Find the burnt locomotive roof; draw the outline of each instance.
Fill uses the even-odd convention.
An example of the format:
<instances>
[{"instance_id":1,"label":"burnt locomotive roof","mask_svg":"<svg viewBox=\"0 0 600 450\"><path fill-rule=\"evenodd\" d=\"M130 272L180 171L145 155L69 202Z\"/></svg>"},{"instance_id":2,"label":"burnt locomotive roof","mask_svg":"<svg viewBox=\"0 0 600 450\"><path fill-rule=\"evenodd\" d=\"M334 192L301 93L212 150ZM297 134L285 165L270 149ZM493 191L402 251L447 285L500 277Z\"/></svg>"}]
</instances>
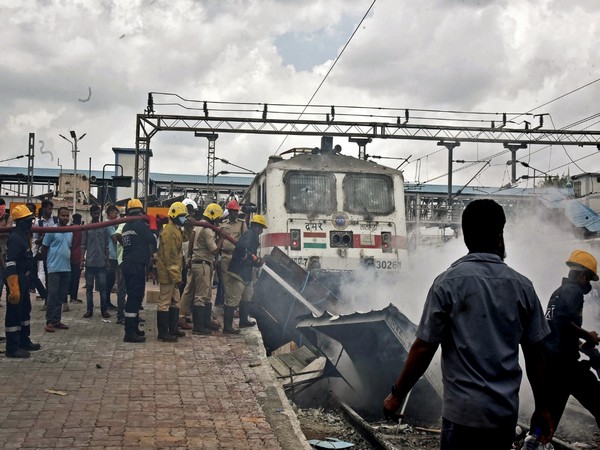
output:
<instances>
[{"instance_id":1,"label":"burnt locomotive roof","mask_svg":"<svg viewBox=\"0 0 600 450\"><path fill-rule=\"evenodd\" d=\"M307 170L329 172L351 172L358 173L362 172L388 174L401 174L401 172L389 167L378 164L370 161L366 161L353 157L340 154L331 153L319 154L301 154L288 159L270 159L268 167L270 170L274 168L284 170Z\"/></svg>"}]
</instances>

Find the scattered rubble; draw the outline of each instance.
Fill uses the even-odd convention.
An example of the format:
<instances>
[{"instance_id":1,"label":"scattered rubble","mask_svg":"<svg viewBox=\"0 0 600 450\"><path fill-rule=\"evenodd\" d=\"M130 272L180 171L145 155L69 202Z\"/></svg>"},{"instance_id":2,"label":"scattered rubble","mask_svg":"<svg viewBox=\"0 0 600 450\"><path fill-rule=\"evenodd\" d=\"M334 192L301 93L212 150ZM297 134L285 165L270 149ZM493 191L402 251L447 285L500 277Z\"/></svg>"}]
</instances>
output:
<instances>
[{"instance_id":1,"label":"scattered rubble","mask_svg":"<svg viewBox=\"0 0 600 450\"><path fill-rule=\"evenodd\" d=\"M297 408L296 412L303 432L308 440L315 439L324 440L331 437L354 444L352 450L370 450L374 447L347 421L342 413L336 410L312 409ZM399 449L404 448L424 450L439 450L439 434L435 432L419 430L406 424L396 425L379 423L372 426L379 432L385 435L385 439Z\"/></svg>"}]
</instances>

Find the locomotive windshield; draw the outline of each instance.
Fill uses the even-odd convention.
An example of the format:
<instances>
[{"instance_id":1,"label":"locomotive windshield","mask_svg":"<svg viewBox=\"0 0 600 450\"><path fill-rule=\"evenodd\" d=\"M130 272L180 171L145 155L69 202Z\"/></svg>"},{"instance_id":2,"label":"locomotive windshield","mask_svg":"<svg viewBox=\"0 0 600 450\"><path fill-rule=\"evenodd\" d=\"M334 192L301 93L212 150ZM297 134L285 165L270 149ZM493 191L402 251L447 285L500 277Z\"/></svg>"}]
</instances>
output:
<instances>
[{"instance_id":1,"label":"locomotive windshield","mask_svg":"<svg viewBox=\"0 0 600 450\"><path fill-rule=\"evenodd\" d=\"M331 174L303 172L289 172L285 178L286 202L286 208L289 212L296 213L330 213L336 210L336 190L335 177Z\"/></svg>"},{"instance_id":2,"label":"locomotive windshield","mask_svg":"<svg viewBox=\"0 0 600 450\"><path fill-rule=\"evenodd\" d=\"M386 215L394 212L394 206L393 183L391 178L385 175L363 174L347 174L344 179L343 185L344 197L344 210L350 213L362 214L367 213L381 215Z\"/></svg>"}]
</instances>

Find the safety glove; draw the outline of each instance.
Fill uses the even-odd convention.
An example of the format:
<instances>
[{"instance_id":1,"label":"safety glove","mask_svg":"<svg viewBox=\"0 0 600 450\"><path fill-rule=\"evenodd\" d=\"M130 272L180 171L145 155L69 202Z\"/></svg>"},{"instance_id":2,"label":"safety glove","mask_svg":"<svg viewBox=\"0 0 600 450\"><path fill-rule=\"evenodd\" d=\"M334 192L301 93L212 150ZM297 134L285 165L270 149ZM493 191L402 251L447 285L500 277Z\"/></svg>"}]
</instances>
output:
<instances>
[{"instance_id":1,"label":"safety glove","mask_svg":"<svg viewBox=\"0 0 600 450\"><path fill-rule=\"evenodd\" d=\"M9 290L8 303L13 304L18 304L20 300L20 292L18 279L18 275L12 274L7 277L7 283Z\"/></svg>"}]
</instances>

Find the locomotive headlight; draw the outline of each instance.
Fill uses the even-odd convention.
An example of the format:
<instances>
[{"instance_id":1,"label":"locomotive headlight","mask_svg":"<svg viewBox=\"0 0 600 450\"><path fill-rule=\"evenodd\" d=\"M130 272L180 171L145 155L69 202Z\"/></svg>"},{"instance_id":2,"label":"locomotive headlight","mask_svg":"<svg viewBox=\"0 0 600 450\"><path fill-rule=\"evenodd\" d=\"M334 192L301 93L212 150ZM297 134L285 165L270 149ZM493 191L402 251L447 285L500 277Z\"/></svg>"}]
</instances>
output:
<instances>
[{"instance_id":1,"label":"locomotive headlight","mask_svg":"<svg viewBox=\"0 0 600 450\"><path fill-rule=\"evenodd\" d=\"M352 231L339 231L330 231L330 248L353 248L353 235Z\"/></svg>"},{"instance_id":2,"label":"locomotive headlight","mask_svg":"<svg viewBox=\"0 0 600 450\"><path fill-rule=\"evenodd\" d=\"M381 235L381 244L382 252L385 253L391 253L393 252L392 245L392 237L391 232L382 232Z\"/></svg>"}]
</instances>

